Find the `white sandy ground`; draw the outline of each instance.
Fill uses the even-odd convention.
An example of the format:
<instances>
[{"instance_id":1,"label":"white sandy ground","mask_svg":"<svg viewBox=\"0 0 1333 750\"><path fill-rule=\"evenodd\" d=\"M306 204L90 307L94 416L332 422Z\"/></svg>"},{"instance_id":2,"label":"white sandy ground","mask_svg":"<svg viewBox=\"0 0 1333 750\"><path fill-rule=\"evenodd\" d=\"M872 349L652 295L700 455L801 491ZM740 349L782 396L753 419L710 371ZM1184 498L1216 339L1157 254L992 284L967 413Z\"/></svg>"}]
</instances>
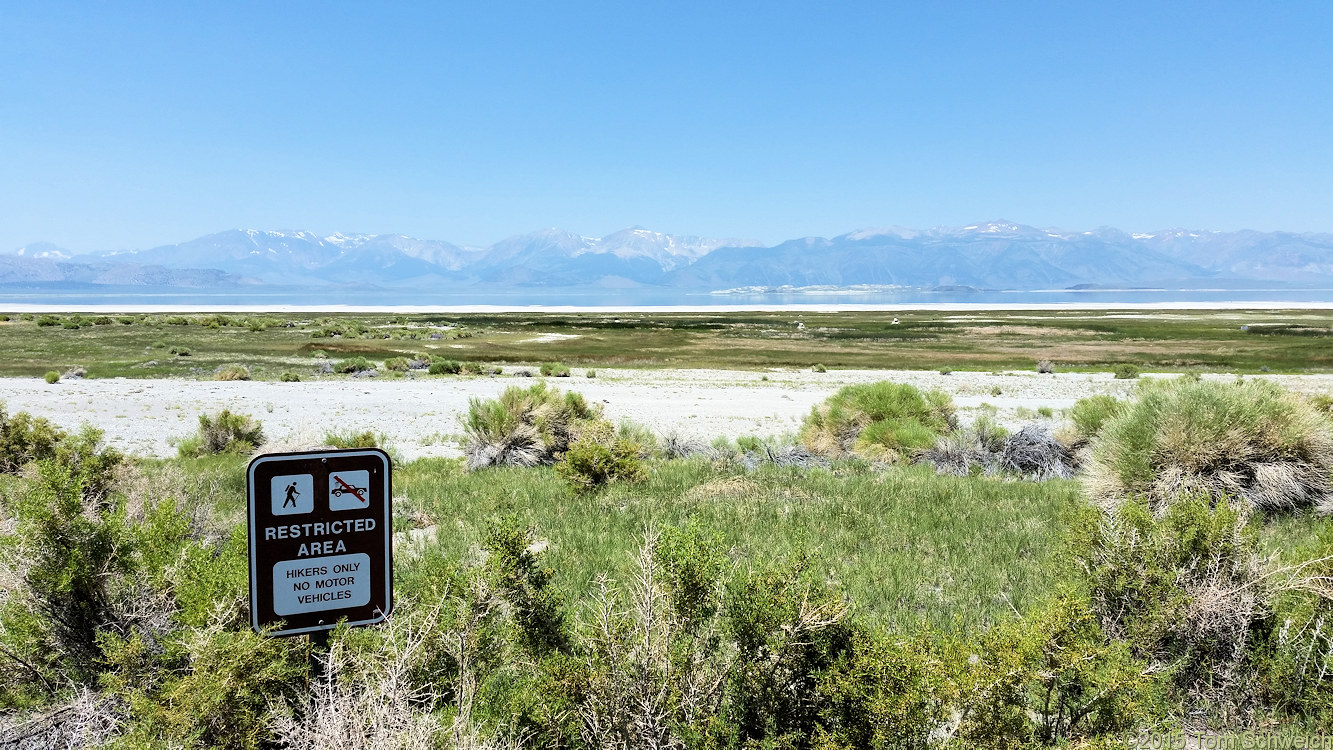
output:
<instances>
[{"instance_id":1,"label":"white sandy ground","mask_svg":"<svg viewBox=\"0 0 1333 750\"><path fill-rule=\"evenodd\" d=\"M199 414L229 409L260 418L273 448L317 445L326 432L371 431L382 434L402 459L460 455L455 438L463 432L459 420L470 399L494 397L509 385L530 386L536 379L513 377L511 366L500 377L337 378L296 383L199 381L178 379L136 380L63 380L51 386L39 378L0 378L0 398L9 412L27 411L71 430L87 422L105 431L108 443L129 453L145 456L174 456L174 440L194 433ZM1053 408L1057 416L1081 397L1097 394L1126 395L1135 381L1113 379L1112 374L1010 372L998 373L966 372L833 370L826 373L776 369L763 372L711 370L622 370L598 368L594 380L575 368L574 377L547 379L550 385L579 392L602 405L611 420L633 419L660 434L673 432L705 440L752 435L766 437L795 432L812 407L846 384L888 380L944 390L954 397L964 423L977 416L983 403L996 407L998 420L1010 427L1038 419L1033 415L1019 416L1018 409ZM1265 375L1292 391L1333 392L1333 375Z\"/></svg>"}]
</instances>

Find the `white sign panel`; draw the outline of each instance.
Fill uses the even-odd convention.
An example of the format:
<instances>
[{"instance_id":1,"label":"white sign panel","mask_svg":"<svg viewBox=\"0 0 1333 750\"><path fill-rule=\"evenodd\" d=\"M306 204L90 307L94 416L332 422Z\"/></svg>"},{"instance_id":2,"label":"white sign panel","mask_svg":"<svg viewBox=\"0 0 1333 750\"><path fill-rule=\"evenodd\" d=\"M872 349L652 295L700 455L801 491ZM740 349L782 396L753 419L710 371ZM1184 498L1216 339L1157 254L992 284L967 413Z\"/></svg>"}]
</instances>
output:
<instances>
[{"instance_id":1,"label":"white sign panel","mask_svg":"<svg viewBox=\"0 0 1333 750\"><path fill-rule=\"evenodd\" d=\"M364 606L370 601L370 557L365 554L349 554L311 559L283 561L275 565L273 570L274 610L278 615L287 616L296 614Z\"/></svg>"}]
</instances>

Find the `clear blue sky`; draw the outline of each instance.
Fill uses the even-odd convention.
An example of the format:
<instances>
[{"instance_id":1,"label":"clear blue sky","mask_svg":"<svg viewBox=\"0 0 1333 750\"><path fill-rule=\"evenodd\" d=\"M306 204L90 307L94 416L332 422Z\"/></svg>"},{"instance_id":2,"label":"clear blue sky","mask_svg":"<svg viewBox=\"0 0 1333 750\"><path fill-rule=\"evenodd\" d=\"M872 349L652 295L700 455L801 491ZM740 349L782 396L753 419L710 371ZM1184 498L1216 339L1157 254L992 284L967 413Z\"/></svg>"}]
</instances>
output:
<instances>
[{"instance_id":1,"label":"clear blue sky","mask_svg":"<svg viewBox=\"0 0 1333 750\"><path fill-rule=\"evenodd\" d=\"M553 225L593 236L635 224L673 233L777 240L878 226L956 225L1001 217L1038 226L1333 231L1333 2L1215 2L619 3L502 2L414 3L231 2L0 3L0 250L43 239L78 251L154 246L229 228L401 233L474 245Z\"/></svg>"}]
</instances>

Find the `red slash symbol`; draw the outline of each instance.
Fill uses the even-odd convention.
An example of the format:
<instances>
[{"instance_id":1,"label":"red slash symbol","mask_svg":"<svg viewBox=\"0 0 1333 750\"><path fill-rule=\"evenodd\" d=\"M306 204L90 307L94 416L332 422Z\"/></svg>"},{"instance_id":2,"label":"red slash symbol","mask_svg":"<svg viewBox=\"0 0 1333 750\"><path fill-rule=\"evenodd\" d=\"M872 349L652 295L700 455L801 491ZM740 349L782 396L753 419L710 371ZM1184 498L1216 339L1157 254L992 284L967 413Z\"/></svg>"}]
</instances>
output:
<instances>
[{"instance_id":1,"label":"red slash symbol","mask_svg":"<svg viewBox=\"0 0 1333 750\"><path fill-rule=\"evenodd\" d=\"M359 499L363 503L368 503L367 498L361 496L360 490L349 485L340 477L335 474L331 477L341 485L344 492L349 492Z\"/></svg>"}]
</instances>

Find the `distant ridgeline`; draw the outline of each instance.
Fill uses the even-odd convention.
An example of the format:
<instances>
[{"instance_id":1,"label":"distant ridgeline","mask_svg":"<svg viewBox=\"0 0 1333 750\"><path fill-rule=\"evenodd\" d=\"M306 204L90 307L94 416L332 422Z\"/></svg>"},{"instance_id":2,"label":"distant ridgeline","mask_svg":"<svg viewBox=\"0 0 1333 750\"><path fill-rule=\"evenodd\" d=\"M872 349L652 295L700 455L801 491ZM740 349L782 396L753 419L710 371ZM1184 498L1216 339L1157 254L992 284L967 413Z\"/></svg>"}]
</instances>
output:
<instances>
[{"instance_id":1,"label":"distant ridgeline","mask_svg":"<svg viewBox=\"0 0 1333 750\"><path fill-rule=\"evenodd\" d=\"M397 235L317 235L307 232L232 230L153 249L76 255L47 244L34 244L0 257L0 298L26 293L150 289L193 289L210 293L266 293L282 288L300 296L337 291L340 303L357 290L413 290L428 296L471 290L501 291L579 289L594 297L630 298L651 292L803 295L884 294L906 289L925 289L960 294L990 290L1116 290L1153 288L1277 289L1333 287L1333 234L1173 231L1137 235L1107 228L1084 232L1038 229L1005 221L956 228L863 230L831 238L801 238L766 248L753 241L670 235L634 228L596 239L554 229L507 239L484 249Z\"/></svg>"}]
</instances>

